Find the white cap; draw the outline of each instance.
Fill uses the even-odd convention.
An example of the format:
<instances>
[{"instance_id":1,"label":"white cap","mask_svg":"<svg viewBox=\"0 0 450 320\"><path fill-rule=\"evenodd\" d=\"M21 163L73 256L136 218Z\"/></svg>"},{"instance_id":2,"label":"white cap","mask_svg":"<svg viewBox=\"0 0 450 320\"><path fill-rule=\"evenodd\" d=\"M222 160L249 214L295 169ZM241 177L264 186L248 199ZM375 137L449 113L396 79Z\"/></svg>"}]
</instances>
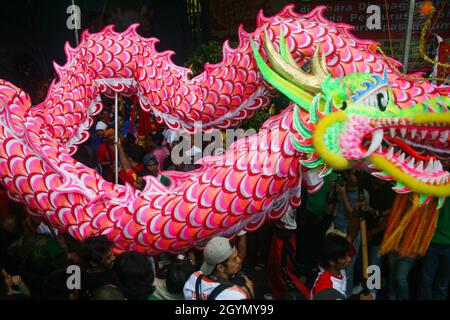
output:
<instances>
[{"instance_id":1,"label":"white cap","mask_svg":"<svg viewBox=\"0 0 450 320\"><path fill-rule=\"evenodd\" d=\"M97 131L104 130L108 127L107 126L103 121L98 121L100 122L97 122L95 129Z\"/></svg>"},{"instance_id":2,"label":"white cap","mask_svg":"<svg viewBox=\"0 0 450 320\"><path fill-rule=\"evenodd\" d=\"M217 264L224 262L230 257L233 252L233 248L231 244L229 239L222 237L216 237L209 240L204 249L204 261L201 267L202 273L206 275L210 275L214 270Z\"/></svg>"}]
</instances>

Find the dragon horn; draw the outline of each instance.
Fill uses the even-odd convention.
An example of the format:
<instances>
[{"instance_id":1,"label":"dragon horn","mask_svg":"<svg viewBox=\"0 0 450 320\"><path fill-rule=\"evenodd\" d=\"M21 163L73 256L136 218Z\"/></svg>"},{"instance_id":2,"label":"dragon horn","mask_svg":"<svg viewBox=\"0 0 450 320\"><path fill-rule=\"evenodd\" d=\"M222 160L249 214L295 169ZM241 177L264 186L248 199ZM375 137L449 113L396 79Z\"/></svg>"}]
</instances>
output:
<instances>
[{"instance_id":1,"label":"dragon horn","mask_svg":"<svg viewBox=\"0 0 450 320\"><path fill-rule=\"evenodd\" d=\"M317 44L317 45L312 58L311 69L312 74L320 78L321 82L325 81L328 75L329 74L327 70L326 65L325 55L320 55L320 44Z\"/></svg>"},{"instance_id":2,"label":"dragon horn","mask_svg":"<svg viewBox=\"0 0 450 320\"><path fill-rule=\"evenodd\" d=\"M294 66L298 66L297 65L286 43L283 31L281 29L280 34L280 43L279 41L280 47L280 53L284 60L290 64Z\"/></svg>"},{"instance_id":3,"label":"dragon horn","mask_svg":"<svg viewBox=\"0 0 450 320\"><path fill-rule=\"evenodd\" d=\"M312 101L314 97L311 93L297 86L293 83L289 81L282 76L278 73L270 68L266 63L259 52L259 49L252 38L249 38L256 62L261 73L266 80L277 89L284 94L290 99L303 108L304 110L309 112L309 108Z\"/></svg>"},{"instance_id":4,"label":"dragon horn","mask_svg":"<svg viewBox=\"0 0 450 320\"><path fill-rule=\"evenodd\" d=\"M311 73L307 73L305 72L295 64L290 52L286 49L284 37L280 37L280 46L284 50L283 54L286 58L276 51L266 30L264 31L265 41L265 46L269 60L275 71L277 72L291 82L300 87L310 92L316 93L321 91L321 85L325 80L328 73L325 66L325 59L319 55L320 46L317 46L313 57L311 61Z\"/></svg>"},{"instance_id":5,"label":"dragon horn","mask_svg":"<svg viewBox=\"0 0 450 320\"><path fill-rule=\"evenodd\" d=\"M314 52L311 62L311 71L310 75L316 76L316 77L320 78L320 83L324 82L329 74L327 70L326 64L326 60L325 55L320 55L320 44L318 44ZM300 70L304 73L302 69L298 67L294 59L285 42L283 34L280 34L280 48L281 54L289 64L291 64L296 70Z\"/></svg>"}]
</instances>

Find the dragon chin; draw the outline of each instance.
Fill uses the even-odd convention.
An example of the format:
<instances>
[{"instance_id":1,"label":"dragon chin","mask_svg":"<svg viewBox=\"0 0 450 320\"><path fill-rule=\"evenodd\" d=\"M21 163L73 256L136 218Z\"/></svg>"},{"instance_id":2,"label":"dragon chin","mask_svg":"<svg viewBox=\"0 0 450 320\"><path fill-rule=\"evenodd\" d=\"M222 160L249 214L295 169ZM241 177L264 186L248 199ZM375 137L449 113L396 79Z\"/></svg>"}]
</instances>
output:
<instances>
[{"instance_id":1,"label":"dragon chin","mask_svg":"<svg viewBox=\"0 0 450 320\"><path fill-rule=\"evenodd\" d=\"M396 166L386 158L376 154L370 156L371 162L378 168L382 170L399 182L410 189L412 191L424 195L439 197L446 197L450 196L450 183L438 186L423 182L409 175Z\"/></svg>"}]
</instances>

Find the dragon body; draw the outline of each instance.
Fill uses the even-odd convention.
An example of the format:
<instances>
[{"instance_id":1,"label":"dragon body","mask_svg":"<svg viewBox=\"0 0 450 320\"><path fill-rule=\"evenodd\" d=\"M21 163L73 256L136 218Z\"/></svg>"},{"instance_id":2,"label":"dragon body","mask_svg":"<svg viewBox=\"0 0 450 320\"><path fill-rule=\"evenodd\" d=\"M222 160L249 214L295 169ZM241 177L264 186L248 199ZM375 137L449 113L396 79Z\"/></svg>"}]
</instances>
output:
<instances>
[{"instance_id":1,"label":"dragon body","mask_svg":"<svg viewBox=\"0 0 450 320\"><path fill-rule=\"evenodd\" d=\"M254 230L267 220L280 218L290 206L299 207L301 184L306 182L311 192L321 187L321 178L335 168L344 170L356 162L369 161L375 173L382 178L397 180L397 192L418 192L423 203L435 197L443 199L450 194L448 174L437 159L445 156L450 125L447 109L449 103L446 88L438 88L425 81L410 80L391 69L383 56L376 53L376 42L360 40L351 35L349 25L332 23L323 17L324 7L319 7L305 15L296 14L291 4L273 17L258 16L256 29L252 34L239 29L240 44L234 50L224 43L222 63L206 66L202 74L190 79L190 70L174 65L170 59L172 52L159 53L155 49L156 39L145 39L136 34L137 24L120 34L108 27L98 34L84 33L80 45L74 49L66 45L67 63L62 67L55 65L59 80L52 83L45 101L32 108L28 94L6 81L0 79L0 179L12 199L25 203L30 213L42 216L52 225L80 239L99 234L109 236L118 251L135 250L149 254L183 251L202 244L216 235L233 236L242 229ZM144 191L107 182L95 172L71 158L78 145L88 138L92 119L102 108L100 93L111 97L117 92L126 96L137 95L142 108L155 114L156 118L171 128L194 131L235 126L269 103L275 87L294 101L283 113L268 120L257 134L237 141L222 155L203 158L199 169L188 173L162 172L171 182L167 188L154 177L147 177ZM422 166L380 144L390 134L389 145L400 145L397 137L402 136L404 145L418 149L409 156L423 158ZM306 68L311 61L311 73L289 74L294 69ZM394 59L389 64L399 65Z\"/></svg>"}]
</instances>

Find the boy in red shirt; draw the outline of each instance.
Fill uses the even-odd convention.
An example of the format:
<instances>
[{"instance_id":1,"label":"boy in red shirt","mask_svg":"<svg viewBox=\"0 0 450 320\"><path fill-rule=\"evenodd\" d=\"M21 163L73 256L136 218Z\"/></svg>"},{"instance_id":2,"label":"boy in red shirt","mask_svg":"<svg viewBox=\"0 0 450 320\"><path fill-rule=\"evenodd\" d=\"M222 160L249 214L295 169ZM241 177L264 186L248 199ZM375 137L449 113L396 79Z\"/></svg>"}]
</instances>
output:
<instances>
[{"instance_id":1,"label":"boy in red shirt","mask_svg":"<svg viewBox=\"0 0 450 320\"><path fill-rule=\"evenodd\" d=\"M346 296L346 275L345 270L351 261L350 252L350 243L344 236L334 233L326 234L324 238L322 265L320 267L320 271L311 290L311 299L316 299L318 294L322 291L328 289L333 289L340 293L345 300Z\"/></svg>"},{"instance_id":2,"label":"boy in red shirt","mask_svg":"<svg viewBox=\"0 0 450 320\"><path fill-rule=\"evenodd\" d=\"M346 296L346 291L347 279L345 269L347 268L356 252L354 248L351 245L346 236L336 232L330 232L324 236L323 253L323 257L319 273L311 291L311 299L318 300L333 300L340 299L344 300L350 298ZM362 293L359 297L360 300L374 300L373 295L370 293L366 294Z\"/></svg>"}]
</instances>

